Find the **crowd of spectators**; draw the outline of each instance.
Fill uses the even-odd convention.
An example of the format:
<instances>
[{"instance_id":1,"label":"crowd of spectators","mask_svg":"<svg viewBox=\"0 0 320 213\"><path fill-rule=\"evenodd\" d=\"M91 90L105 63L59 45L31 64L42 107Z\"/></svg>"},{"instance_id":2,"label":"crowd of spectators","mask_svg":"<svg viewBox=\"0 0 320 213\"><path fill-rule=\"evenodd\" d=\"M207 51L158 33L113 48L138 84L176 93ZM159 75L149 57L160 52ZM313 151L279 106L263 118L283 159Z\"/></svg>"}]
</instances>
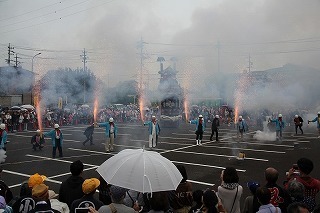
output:
<instances>
[{"instance_id":1,"label":"crowd of spectators","mask_svg":"<svg viewBox=\"0 0 320 213\"><path fill-rule=\"evenodd\" d=\"M183 165L176 165L182 176L182 179L176 190L148 193L144 193L137 192L117 186L110 185L101 178L91 178L85 179L82 177L84 166L82 162L78 160L74 162L70 165L71 176L62 183L58 195L45 184L46 177L38 174L31 175L29 179L21 184L20 195L14 196L4 182L0 182L0 212L68 212L77 213L81 212L102 213L132 213L137 212L162 213L193 213L197 212L214 213L222 212L227 213L279 213L283 212L292 213L309 212L320 213L320 181L310 176L314 166L312 161L307 158L300 158L297 162L297 166L290 169L282 187L278 183L279 172L274 168L270 167L265 170L265 179L259 182L248 182L246 187L242 187L239 183L239 177L235 168L229 167L222 170L220 178L221 182L216 190L212 189L198 190L193 191L192 183L188 181L187 171ZM241 200L244 190L250 190L251 195ZM244 199L244 203L240 202Z\"/></svg>"},{"instance_id":2,"label":"crowd of spectators","mask_svg":"<svg viewBox=\"0 0 320 213\"><path fill-rule=\"evenodd\" d=\"M93 109L89 107L78 107L74 106L70 109L69 108L61 109L50 109L42 110L41 117L42 126L47 127L52 127L55 123L61 126L71 125L86 124L92 124L94 121ZM11 132L19 131L36 130L38 129L38 117L35 109L12 109L6 108L8 109L3 109L0 113L0 123L5 123L8 131ZM97 114L97 122L106 122L112 116L117 123L136 122L140 122L140 111L136 105L131 105L125 106L118 108L110 106L99 110Z\"/></svg>"}]
</instances>

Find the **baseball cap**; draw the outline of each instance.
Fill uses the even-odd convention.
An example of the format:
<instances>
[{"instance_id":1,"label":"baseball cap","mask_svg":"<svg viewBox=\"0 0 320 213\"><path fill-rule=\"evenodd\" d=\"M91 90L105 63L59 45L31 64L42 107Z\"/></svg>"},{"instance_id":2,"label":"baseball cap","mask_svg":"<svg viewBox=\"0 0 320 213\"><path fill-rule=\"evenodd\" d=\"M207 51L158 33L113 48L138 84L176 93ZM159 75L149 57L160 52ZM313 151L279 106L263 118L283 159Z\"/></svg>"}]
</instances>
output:
<instances>
[{"instance_id":1,"label":"baseball cap","mask_svg":"<svg viewBox=\"0 0 320 213\"><path fill-rule=\"evenodd\" d=\"M91 179L87 179L83 182L82 186L82 190L84 193L85 194L89 194L94 191L99 187L100 183L100 181L96 178L89 178Z\"/></svg>"},{"instance_id":2,"label":"baseball cap","mask_svg":"<svg viewBox=\"0 0 320 213\"><path fill-rule=\"evenodd\" d=\"M257 188L261 186L260 185L259 183L254 181L249 181L251 182L247 182L247 186L253 195L254 194L255 194Z\"/></svg>"},{"instance_id":3,"label":"baseball cap","mask_svg":"<svg viewBox=\"0 0 320 213\"><path fill-rule=\"evenodd\" d=\"M43 175L39 175L38 173L35 174L30 176L29 180L28 181L28 185L31 189L32 188L37 185L42 184L46 178L47 177Z\"/></svg>"}]
</instances>

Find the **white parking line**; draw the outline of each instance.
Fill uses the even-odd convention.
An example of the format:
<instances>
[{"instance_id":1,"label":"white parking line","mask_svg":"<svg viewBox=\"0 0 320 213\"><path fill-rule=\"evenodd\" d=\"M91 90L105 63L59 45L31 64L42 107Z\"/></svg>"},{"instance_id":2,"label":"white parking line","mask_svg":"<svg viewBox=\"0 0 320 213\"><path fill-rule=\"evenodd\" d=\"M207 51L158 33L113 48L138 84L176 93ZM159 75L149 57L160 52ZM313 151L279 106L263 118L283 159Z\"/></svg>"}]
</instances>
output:
<instances>
[{"instance_id":1,"label":"white parking line","mask_svg":"<svg viewBox=\"0 0 320 213\"><path fill-rule=\"evenodd\" d=\"M238 156L222 155L220 154L206 153L191 152L185 151L181 151L177 150L179 151L172 151L175 152L180 153L191 154L205 156L214 156L219 157L234 158L238 158ZM250 160L261 161L267 162L270 161L266 159L250 158L245 158L246 160Z\"/></svg>"},{"instance_id":2,"label":"white parking line","mask_svg":"<svg viewBox=\"0 0 320 213\"><path fill-rule=\"evenodd\" d=\"M214 186L216 184L203 182L191 180L187 179L189 180L186 181L197 184L210 186Z\"/></svg>"},{"instance_id":3,"label":"white parking line","mask_svg":"<svg viewBox=\"0 0 320 213\"><path fill-rule=\"evenodd\" d=\"M216 166L210 165L200 164L194 163L184 162L176 161L172 161L173 163L182 164L195 166L206 167L220 169L225 169L225 167ZM239 172L246 172L246 170L240 169L235 169Z\"/></svg>"},{"instance_id":4,"label":"white parking line","mask_svg":"<svg viewBox=\"0 0 320 213\"><path fill-rule=\"evenodd\" d=\"M31 157L43 159L55 161L60 162L68 163L72 163L72 161L70 161L59 159L46 157L34 155L27 154L26 156ZM96 165L83 163L83 165L93 167L97 166Z\"/></svg>"},{"instance_id":5,"label":"white parking line","mask_svg":"<svg viewBox=\"0 0 320 213\"><path fill-rule=\"evenodd\" d=\"M192 165L206 167L212 168L225 169L225 167L216 166L212 165L199 164L186 162L175 161L171 161L171 162L181 164ZM87 151L93 153L97 152L96 151L90 150L77 150L80 151L85 152ZM244 172L247 170L237 169L237 171ZM98 152L96 153L100 153L102 152ZM70 149L72 149L71 147Z\"/></svg>"},{"instance_id":6,"label":"white parking line","mask_svg":"<svg viewBox=\"0 0 320 213\"><path fill-rule=\"evenodd\" d=\"M233 148L234 147L218 146L204 146L202 147L213 148L224 149L239 150L244 150L256 152L260 152L273 153L280 154L284 154L287 152L280 151L264 150L253 149L237 147ZM292 147L293 149L293 146Z\"/></svg>"}]
</instances>

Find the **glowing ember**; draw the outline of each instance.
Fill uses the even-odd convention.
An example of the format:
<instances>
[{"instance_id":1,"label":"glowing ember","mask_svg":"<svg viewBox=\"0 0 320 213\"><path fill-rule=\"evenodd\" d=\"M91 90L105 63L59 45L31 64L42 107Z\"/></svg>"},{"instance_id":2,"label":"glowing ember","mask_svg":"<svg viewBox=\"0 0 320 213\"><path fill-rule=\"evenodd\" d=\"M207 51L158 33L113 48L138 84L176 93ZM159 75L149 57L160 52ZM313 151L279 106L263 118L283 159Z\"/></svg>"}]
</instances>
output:
<instances>
[{"instance_id":1,"label":"glowing ember","mask_svg":"<svg viewBox=\"0 0 320 213\"><path fill-rule=\"evenodd\" d=\"M96 98L95 97L94 104L93 114L94 118L94 122L97 122L98 110L98 99Z\"/></svg>"},{"instance_id":2,"label":"glowing ember","mask_svg":"<svg viewBox=\"0 0 320 213\"><path fill-rule=\"evenodd\" d=\"M140 113L141 121L144 122L144 113L143 113L145 101L142 94L140 94L139 101L139 105Z\"/></svg>"},{"instance_id":3,"label":"glowing ember","mask_svg":"<svg viewBox=\"0 0 320 213\"><path fill-rule=\"evenodd\" d=\"M189 108L188 104L189 105L186 97L184 101L184 109L186 124L188 122L189 118Z\"/></svg>"},{"instance_id":4,"label":"glowing ember","mask_svg":"<svg viewBox=\"0 0 320 213\"><path fill-rule=\"evenodd\" d=\"M237 118L239 117L239 113L238 104L236 100L235 104L234 113L234 123L237 123Z\"/></svg>"}]
</instances>

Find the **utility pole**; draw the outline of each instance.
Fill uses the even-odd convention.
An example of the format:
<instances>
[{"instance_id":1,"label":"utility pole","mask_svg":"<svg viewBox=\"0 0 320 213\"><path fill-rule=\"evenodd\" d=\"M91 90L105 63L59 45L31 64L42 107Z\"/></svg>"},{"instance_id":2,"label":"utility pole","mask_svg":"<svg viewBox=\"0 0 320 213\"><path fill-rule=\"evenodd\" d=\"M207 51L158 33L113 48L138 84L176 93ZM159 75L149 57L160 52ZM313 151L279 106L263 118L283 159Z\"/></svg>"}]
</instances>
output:
<instances>
[{"instance_id":1,"label":"utility pole","mask_svg":"<svg viewBox=\"0 0 320 213\"><path fill-rule=\"evenodd\" d=\"M12 60L11 59L11 55L14 55L15 52L13 51L14 47L13 48L9 42L8 49L8 59L5 60L7 63L9 67Z\"/></svg>"},{"instance_id":2,"label":"utility pole","mask_svg":"<svg viewBox=\"0 0 320 213\"><path fill-rule=\"evenodd\" d=\"M87 58L85 47L82 53L84 54L80 55L80 57L82 57L83 66L84 76L83 82L84 90L83 99L83 103L87 102L86 101L86 77L85 79L86 75L85 77L86 73L86 65L88 57Z\"/></svg>"},{"instance_id":3,"label":"utility pole","mask_svg":"<svg viewBox=\"0 0 320 213\"><path fill-rule=\"evenodd\" d=\"M145 57L144 56L143 50L144 46L144 44L148 44L147 43L143 41L142 36L140 40L137 44L137 48L140 49L140 68L139 83L139 87L141 91L143 87L142 88L143 82L142 76L143 74L143 61ZM149 80L149 75L148 78Z\"/></svg>"},{"instance_id":4,"label":"utility pole","mask_svg":"<svg viewBox=\"0 0 320 213\"><path fill-rule=\"evenodd\" d=\"M18 58L21 58L17 56L19 55L16 53L15 60L15 65L16 69L18 66L18 64L22 63L18 61Z\"/></svg>"}]
</instances>

